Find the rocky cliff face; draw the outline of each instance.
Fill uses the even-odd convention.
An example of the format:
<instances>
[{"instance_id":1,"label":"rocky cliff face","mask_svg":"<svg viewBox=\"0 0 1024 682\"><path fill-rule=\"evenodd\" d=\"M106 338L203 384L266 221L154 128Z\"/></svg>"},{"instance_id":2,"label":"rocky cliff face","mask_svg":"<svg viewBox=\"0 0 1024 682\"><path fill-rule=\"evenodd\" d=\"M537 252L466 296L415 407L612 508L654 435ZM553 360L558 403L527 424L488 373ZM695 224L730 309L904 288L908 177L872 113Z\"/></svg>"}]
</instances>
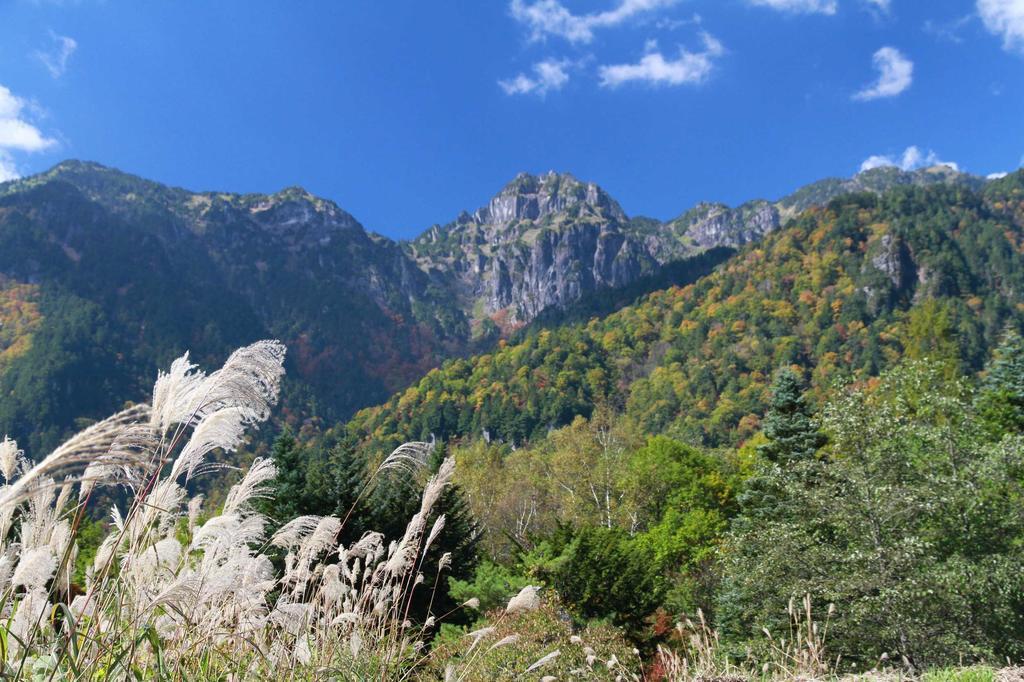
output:
<instances>
[{"instance_id":1,"label":"rocky cliff face","mask_svg":"<svg viewBox=\"0 0 1024 682\"><path fill-rule=\"evenodd\" d=\"M668 224L668 228L693 244L701 248L710 248L718 246L738 247L759 240L779 227L781 223L780 213L776 206L766 201L753 201L734 209L722 204L702 203Z\"/></svg>"},{"instance_id":2,"label":"rocky cliff face","mask_svg":"<svg viewBox=\"0 0 1024 682\"><path fill-rule=\"evenodd\" d=\"M628 219L619 205L596 184L579 182L573 176L550 173L540 176L521 174L473 215L464 213L450 225L434 227L406 246L407 252L424 271L448 277L463 309L475 316L478 330L487 331L489 320L506 330L530 321L547 308L565 306L600 288L623 286L654 270L659 264L639 239L627 232Z\"/></svg>"},{"instance_id":3,"label":"rocky cliff face","mask_svg":"<svg viewBox=\"0 0 1024 682\"><path fill-rule=\"evenodd\" d=\"M475 212L473 219L478 223L498 226L523 221L537 221L560 214L574 212L585 213L597 218L605 218L621 222L626 220L625 214L617 203L594 183L582 183L569 174L560 175L550 172L539 177L524 173L520 174L484 207Z\"/></svg>"},{"instance_id":4,"label":"rocky cliff face","mask_svg":"<svg viewBox=\"0 0 1024 682\"><path fill-rule=\"evenodd\" d=\"M975 186L982 181L944 166L910 172L892 168L873 169L846 180L827 179L808 186L776 202L754 200L733 208L721 203L701 203L668 222L628 217L618 203L597 185L580 181L570 175L551 173L539 176L520 174L483 207L471 214L465 212L446 226L435 225L413 241L404 244L406 252L422 271L447 280L461 310L471 317L478 333L498 326L503 332L529 322L546 308L562 308L597 290L627 285L669 263L715 247L738 247L759 241L800 211L848 193L860 191L881 192L898 185L924 185L942 182Z\"/></svg>"}]
</instances>

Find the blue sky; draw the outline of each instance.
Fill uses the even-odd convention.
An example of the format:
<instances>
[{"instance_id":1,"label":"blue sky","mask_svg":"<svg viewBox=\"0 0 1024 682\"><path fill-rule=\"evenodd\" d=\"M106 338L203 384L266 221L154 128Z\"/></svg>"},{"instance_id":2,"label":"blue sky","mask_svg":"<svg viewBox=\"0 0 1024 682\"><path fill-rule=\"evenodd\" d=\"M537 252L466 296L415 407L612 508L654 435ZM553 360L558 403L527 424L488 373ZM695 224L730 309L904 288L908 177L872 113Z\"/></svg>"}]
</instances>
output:
<instances>
[{"instance_id":1,"label":"blue sky","mask_svg":"<svg viewBox=\"0 0 1024 682\"><path fill-rule=\"evenodd\" d=\"M269 192L295 184L334 200L372 230L403 238L481 205L519 171L566 171L604 186L631 213L669 219L702 199L737 203L755 197L775 198L823 176L854 174L865 163L924 164L943 160L980 175L1016 169L1024 154L1024 0L349 0L330 2L138 2L123 0L0 0L0 176L35 173L65 158L89 159L187 188Z\"/></svg>"}]
</instances>

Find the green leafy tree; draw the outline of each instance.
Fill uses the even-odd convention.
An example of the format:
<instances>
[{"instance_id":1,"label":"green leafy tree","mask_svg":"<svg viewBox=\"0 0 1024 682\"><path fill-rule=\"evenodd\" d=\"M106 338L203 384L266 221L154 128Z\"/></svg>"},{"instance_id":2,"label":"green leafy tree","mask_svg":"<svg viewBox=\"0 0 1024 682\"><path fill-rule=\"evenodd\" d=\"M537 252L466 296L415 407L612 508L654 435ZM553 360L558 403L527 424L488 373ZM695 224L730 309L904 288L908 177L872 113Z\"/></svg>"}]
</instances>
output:
<instances>
[{"instance_id":1,"label":"green leafy tree","mask_svg":"<svg viewBox=\"0 0 1024 682\"><path fill-rule=\"evenodd\" d=\"M961 658L1018 657L1024 652L1024 577L1019 570L1024 527L1021 513L1024 454L1019 437L992 444L971 412L971 392L962 380L950 380L946 363L917 362L886 372L877 387L853 390L831 401L822 421L830 440L827 458L791 461L768 474L780 497L771 516L752 516L745 511L735 521L726 546L725 581L719 600L720 627L738 651L764 640L758 635L762 627L777 635L788 632L785 605L810 593L816 602L832 602L836 608L829 631L830 651L848 663L871 666L884 653L919 669L932 665L957 664Z\"/></svg>"},{"instance_id":2,"label":"green leafy tree","mask_svg":"<svg viewBox=\"0 0 1024 682\"><path fill-rule=\"evenodd\" d=\"M456 603L463 603L474 598L479 600L479 612L483 613L504 607L510 598L531 583L530 579L511 568L485 560L477 566L470 579L462 580L455 578L449 578L449 594Z\"/></svg>"}]
</instances>

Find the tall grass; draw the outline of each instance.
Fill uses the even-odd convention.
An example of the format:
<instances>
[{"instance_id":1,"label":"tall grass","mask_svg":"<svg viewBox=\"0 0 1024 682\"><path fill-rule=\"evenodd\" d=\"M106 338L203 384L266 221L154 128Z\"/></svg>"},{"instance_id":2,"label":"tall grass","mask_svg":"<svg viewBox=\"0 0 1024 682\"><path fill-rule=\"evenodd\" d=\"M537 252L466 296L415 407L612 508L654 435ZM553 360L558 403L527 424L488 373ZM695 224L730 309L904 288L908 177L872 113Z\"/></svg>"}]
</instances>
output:
<instances>
[{"instance_id":1,"label":"tall grass","mask_svg":"<svg viewBox=\"0 0 1024 682\"><path fill-rule=\"evenodd\" d=\"M212 451L237 449L247 431L267 419L279 393L285 349L280 343L265 340L235 352L220 370L207 375L182 357L156 379L151 403L132 407L81 432L34 465L8 438L0 444L0 619L0 661L5 676L44 679L112 679L387 678L403 676L420 656L433 623L413 624L408 618L412 596L447 568L448 554L435 566L424 566L424 556L445 524L443 514L428 527L433 509L452 476L454 463L448 458L423 488L421 504L400 538L390 542L371 530L349 546L337 544L344 520L329 516L303 516L289 521L268 538L268 521L254 506L277 473L273 461L258 458L203 523L202 497L189 497L184 484L214 466L208 459ZM72 584L77 532L94 491L101 486L122 486L128 502L110 510L111 529L86 571L85 586ZM419 466L424 461L423 446L410 443L382 463L382 469ZM285 553L283 574L276 575L269 554L273 551Z\"/></svg>"}]
</instances>

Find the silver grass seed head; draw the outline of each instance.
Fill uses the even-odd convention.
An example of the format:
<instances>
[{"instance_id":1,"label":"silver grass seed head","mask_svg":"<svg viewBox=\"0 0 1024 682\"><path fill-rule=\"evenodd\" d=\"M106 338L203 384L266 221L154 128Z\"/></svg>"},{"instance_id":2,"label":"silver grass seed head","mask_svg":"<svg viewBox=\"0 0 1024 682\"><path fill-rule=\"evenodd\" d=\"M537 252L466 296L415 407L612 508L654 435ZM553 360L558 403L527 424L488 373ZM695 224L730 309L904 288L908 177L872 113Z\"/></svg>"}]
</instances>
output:
<instances>
[{"instance_id":1,"label":"silver grass seed head","mask_svg":"<svg viewBox=\"0 0 1024 682\"><path fill-rule=\"evenodd\" d=\"M322 517L313 515L306 515L294 518L283 525L271 538L271 544L286 549L297 548L318 526Z\"/></svg>"},{"instance_id":2,"label":"silver grass seed head","mask_svg":"<svg viewBox=\"0 0 1024 682\"><path fill-rule=\"evenodd\" d=\"M115 553L117 543L119 538L117 533L111 533L102 541L95 554L93 562L93 570L97 573L102 572L107 565L112 559Z\"/></svg>"},{"instance_id":3,"label":"silver grass seed head","mask_svg":"<svg viewBox=\"0 0 1024 682\"><path fill-rule=\"evenodd\" d=\"M347 609L332 619L332 625L354 625L361 621L360 615Z\"/></svg>"},{"instance_id":4,"label":"silver grass seed head","mask_svg":"<svg viewBox=\"0 0 1024 682\"><path fill-rule=\"evenodd\" d=\"M18 604L14 616L10 622L8 633L14 636L9 638L9 656L13 656L12 660L17 660L20 650L25 646L31 650L33 643L29 636L34 631L38 637L40 629L44 631L49 628L50 620L44 617L50 606L46 591L40 587L36 587L29 590Z\"/></svg>"},{"instance_id":5,"label":"silver grass seed head","mask_svg":"<svg viewBox=\"0 0 1024 682\"><path fill-rule=\"evenodd\" d=\"M224 504L223 513L228 514L247 511L252 500L265 497L270 493L269 484L277 475L277 467L271 459L256 458L241 481L230 489Z\"/></svg>"},{"instance_id":6,"label":"silver grass seed head","mask_svg":"<svg viewBox=\"0 0 1024 682\"><path fill-rule=\"evenodd\" d=\"M540 598L538 594L540 587L531 585L525 587L507 603L505 613L512 614L536 610L540 605Z\"/></svg>"},{"instance_id":7,"label":"silver grass seed head","mask_svg":"<svg viewBox=\"0 0 1024 682\"><path fill-rule=\"evenodd\" d=\"M446 515L442 514L437 517L428 536L423 549L424 554L429 547L431 547L434 541L440 534L445 527L446 519Z\"/></svg>"},{"instance_id":8,"label":"silver grass seed head","mask_svg":"<svg viewBox=\"0 0 1024 682\"><path fill-rule=\"evenodd\" d=\"M349 639L349 647L353 658L358 658L362 648L362 638L357 630L354 630Z\"/></svg>"},{"instance_id":9,"label":"silver grass seed head","mask_svg":"<svg viewBox=\"0 0 1024 682\"><path fill-rule=\"evenodd\" d=\"M173 426L182 422L188 418L187 410L194 402L194 396L205 375L202 371L196 371L196 366L189 362L189 354L186 350L184 355L173 361L168 372L159 371L153 390L151 424L163 434Z\"/></svg>"},{"instance_id":10,"label":"silver grass seed head","mask_svg":"<svg viewBox=\"0 0 1024 682\"><path fill-rule=\"evenodd\" d=\"M190 499L188 506L188 527L190 532L194 530L202 509L202 505L204 501L204 497L202 494L198 494Z\"/></svg>"},{"instance_id":11,"label":"silver grass seed head","mask_svg":"<svg viewBox=\"0 0 1024 682\"><path fill-rule=\"evenodd\" d=\"M488 650L489 651L502 647L510 645L515 643L520 638L518 634L511 634L494 643Z\"/></svg>"},{"instance_id":12,"label":"silver grass seed head","mask_svg":"<svg viewBox=\"0 0 1024 682\"><path fill-rule=\"evenodd\" d=\"M425 518L428 516L443 492L446 486L449 484L454 473L455 463L454 458L447 456L438 469L425 486L422 497L420 514Z\"/></svg>"},{"instance_id":13,"label":"silver grass seed head","mask_svg":"<svg viewBox=\"0 0 1024 682\"><path fill-rule=\"evenodd\" d=\"M480 639L488 636L496 630L493 626L489 626L475 630L470 632L465 635L467 637L471 637L475 639Z\"/></svg>"},{"instance_id":14,"label":"silver grass seed head","mask_svg":"<svg viewBox=\"0 0 1024 682\"><path fill-rule=\"evenodd\" d=\"M337 536L341 533L342 522L339 518L332 516L322 516L313 531L302 541L299 552L307 562L335 545Z\"/></svg>"},{"instance_id":15,"label":"silver grass seed head","mask_svg":"<svg viewBox=\"0 0 1024 682\"><path fill-rule=\"evenodd\" d=\"M207 415L196 425L188 442L175 460L168 478L176 479L184 474L186 481L203 467L206 456L214 450L219 449L227 453L233 452L242 442L246 428L244 409L236 407L226 407Z\"/></svg>"},{"instance_id":16,"label":"silver grass seed head","mask_svg":"<svg viewBox=\"0 0 1024 682\"><path fill-rule=\"evenodd\" d=\"M174 570L181 558L182 547L180 542L175 537L167 537L155 543L138 554L131 560L131 567L133 574L140 578L148 580L154 580L158 573L168 573Z\"/></svg>"},{"instance_id":17,"label":"silver grass seed head","mask_svg":"<svg viewBox=\"0 0 1024 682\"><path fill-rule=\"evenodd\" d=\"M294 651L295 661L301 666L308 666L312 660L312 652L307 638L303 637L297 641Z\"/></svg>"},{"instance_id":18,"label":"silver grass seed head","mask_svg":"<svg viewBox=\"0 0 1024 682\"><path fill-rule=\"evenodd\" d=\"M0 506L0 538L7 538L13 523L16 507L12 505L8 505L6 506Z\"/></svg>"},{"instance_id":19,"label":"silver grass seed head","mask_svg":"<svg viewBox=\"0 0 1024 682\"><path fill-rule=\"evenodd\" d=\"M368 531L353 545L347 549L347 555L351 557L362 558L369 556L376 556L378 551L382 549L384 545L384 534L374 531ZM339 557L340 553L342 548L339 548Z\"/></svg>"},{"instance_id":20,"label":"silver grass seed head","mask_svg":"<svg viewBox=\"0 0 1024 682\"><path fill-rule=\"evenodd\" d=\"M7 547L0 556L0 594L6 591L15 567L15 560L17 556L18 548L16 547Z\"/></svg>"},{"instance_id":21,"label":"silver grass seed head","mask_svg":"<svg viewBox=\"0 0 1024 682\"><path fill-rule=\"evenodd\" d=\"M556 649L536 661L525 670L524 674L530 673L537 669L546 665L560 656L560 650Z\"/></svg>"},{"instance_id":22,"label":"silver grass seed head","mask_svg":"<svg viewBox=\"0 0 1024 682\"><path fill-rule=\"evenodd\" d=\"M397 470L411 475L426 466L432 448L429 443L415 442L409 442L399 446L384 459L375 471L375 477L387 471Z\"/></svg>"},{"instance_id":23,"label":"silver grass seed head","mask_svg":"<svg viewBox=\"0 0 1024 682\"><path fill-rule=\"evenodd\" d=\"M4 477L6 482L10 483L19 472L25 461L23 451L18 449L17 442L5 436L0 443L0 472Z\"/></svg>"},{"instance_id":24,"label":"silver grass seed head","mask_svg":"<svg viewBox=\"0 0 1024 682\"><path fill-rule=\"evenodd\" d=\"M57 567L57 559L49 546L42 546L27 550L23 553L11 579L11 584L16 587L23 586L29 590L43 588L53 575Z\"/></svg>"}]
</instances>

